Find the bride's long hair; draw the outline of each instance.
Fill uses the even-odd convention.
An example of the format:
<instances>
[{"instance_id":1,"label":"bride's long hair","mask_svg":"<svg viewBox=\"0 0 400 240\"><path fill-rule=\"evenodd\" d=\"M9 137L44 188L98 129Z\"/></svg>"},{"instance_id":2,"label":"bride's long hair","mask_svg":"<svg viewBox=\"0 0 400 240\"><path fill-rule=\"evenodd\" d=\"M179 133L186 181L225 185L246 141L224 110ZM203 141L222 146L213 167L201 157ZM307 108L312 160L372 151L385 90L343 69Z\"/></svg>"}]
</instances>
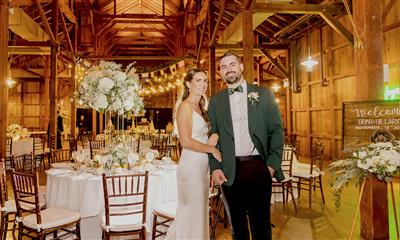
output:
<instances>
[{"instance_id":1,"label":"bride's long hair","mask_svg":"<svg viewBox=\"0 0 400 240\"><path fill-rule=\"evenodd\" d=\"M186 83L192 81L195 74L201 72L202 72L207 75L206 71L202 69L198 68L193 68L189 70L188 70L183 80L183 84L184 90L182 94L178 99L175 106L173 114L174 126L174 130L177 135L176 117L176 113L179 106L189 95L190 91ZM199 106L201 110L202 116L206 122L207 123L209 123L207 112L208 103L206 98L204 95L200 97Z\"/></svg>"}]
</instances>

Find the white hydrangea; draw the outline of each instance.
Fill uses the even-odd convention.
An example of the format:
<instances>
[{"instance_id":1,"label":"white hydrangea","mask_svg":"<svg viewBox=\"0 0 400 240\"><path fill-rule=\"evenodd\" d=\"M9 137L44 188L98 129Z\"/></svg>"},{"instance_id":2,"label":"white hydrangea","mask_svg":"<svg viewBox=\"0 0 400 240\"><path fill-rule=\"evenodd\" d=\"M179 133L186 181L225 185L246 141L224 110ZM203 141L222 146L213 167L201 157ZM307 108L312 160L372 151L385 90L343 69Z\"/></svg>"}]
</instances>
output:
<instances>
[{"instance_id":1,"label":"white hydrangea","mask_svg":"<svg viewBox=\"0 0 400 240\"><path fill-rule=\"evenodd\" d=\"M111 79L106 77L101 79L100 78L98 89L99 87L100 92L105 93L103 94L107 94L114 86L114 81Z\"/></svg>"}]
</instances>

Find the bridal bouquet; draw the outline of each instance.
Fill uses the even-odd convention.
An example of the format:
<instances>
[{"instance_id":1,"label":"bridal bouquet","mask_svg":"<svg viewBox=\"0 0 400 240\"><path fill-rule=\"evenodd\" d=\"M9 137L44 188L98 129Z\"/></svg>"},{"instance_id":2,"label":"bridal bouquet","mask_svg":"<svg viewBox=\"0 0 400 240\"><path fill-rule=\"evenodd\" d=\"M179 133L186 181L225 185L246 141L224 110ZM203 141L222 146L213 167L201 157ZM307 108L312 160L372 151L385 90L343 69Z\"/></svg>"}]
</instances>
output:
<instances>
[{"instance_id":1,"label":"bridal bouquet","mask_svg":"<svg viewBox=\"0 0 400 240\"><path fill-rule=\"evenodd\" d=\"M76 93L81 104L101 112L108 111L112 111L122 115L126 113L131 113L135 115L138 115L143 112L144 107L143 100L139 95L139 91L141 88L138 77L132 64L128 65L124 72L121 68L123 65L114 63L115 62L100 61L99 65L92 66L82 81Z\"/></svg>"},{"instance_id":2,"label":"bridal bouquet","mask_svg":"<svg viewBox=\"0 0 400 240\"><path fill-rule=\"evenodd\" d=\"M16 124L12 124L7 127L6 134L7 137L11 137L13 141L17 141L21 139L28 138L30 134L29 133L27 128L22 128L20 125Z\"/></svg>"},{"instance_id":3,"label":"bridal bouquet","mask_svg":"<svg viewBox=\"0 0 400 240\"><path fill-rule=\"evenodd\" d=\"M330 185L335 197L335 204L338 209L340 206L340 195L345 186L352 182L358 185L362 183L365 177L371 174L375 176L380 180L387 182L391 181L391 177L400 173L400 142L393 141L393 143L389 142L382 142L370 144L368 147L362 147L354 152L353 152L352 156L343 160L337 160L329 165L334 177L334 178Z\"/></svg>"}]
</instances>

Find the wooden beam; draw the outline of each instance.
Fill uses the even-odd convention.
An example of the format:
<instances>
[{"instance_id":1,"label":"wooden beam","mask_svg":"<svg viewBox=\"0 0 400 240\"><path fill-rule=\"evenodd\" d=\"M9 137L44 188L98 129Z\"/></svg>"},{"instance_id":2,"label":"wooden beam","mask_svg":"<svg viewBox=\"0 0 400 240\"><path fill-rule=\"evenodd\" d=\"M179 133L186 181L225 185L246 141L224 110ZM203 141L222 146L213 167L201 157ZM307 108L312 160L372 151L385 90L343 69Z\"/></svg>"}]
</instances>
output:
<instances>
[{"instance_id":1,"label":"wooden beam","mask_svg":"<svg viewBox=\"0 0 400 240\"><path fill-rule=\"evenodd\" d=\"M65 20L63 15L61 11L61 8L59 7L61 23L63 30L67 43L68 49L72 52L74 52L74 47L73 49L72 43L70 38L69 33L67 29Z\"/></svg>"},{"instance_id":2,"label":"wooden beam","mask_svg":"<svg viewBox=\"0 0 400 240\"><path fill-rule=\"evenodd\" d=\"M322 12L320 15L328 24L331 28L341 36L345 38L350 44L352 46L354 46L354 39L353 34L349 31L335 18L328 13L326 12Z\"/></svg>"},{"instance_id":3,"label":"wooden beam","mask_svg":"<svg viewBox=\"0 0 400 240\"><path fill-rule=\"evenodd\" d=\"M66 0L58 0L58 5L60 10L66 17L70 22L76 24L77 22L76 18L73 12L68 5Z\"/></svg>"},{"instance_id":4,"label":"wooden beam","mask_svg":"<svg viewBox=\"0 0 400 240\"><path fill-rule=\"evenodd\" d=\"M396 2L396 0L390 0L386 6L382 14L382 23L384 23L391 10L395 4Z\"/></svg>"},{"instance_id":5,"label":"wooden beam","mask_svg":"<svg viewBox=\"0 0 400 240\"><path fill-rule=\"evenodd\" d=\"M259 49L262 54L279 70L286 78L290 79L290 75L284 68L284 67L279 64L271 55L267 50L261 48Z\"/></svg>"},{"instance_id":6,"label":"wooden beam","mask_svg":"<svg viewBox=\"0 0 400 240\"><path fill-rule=\"evenodd\" d=\"M97 60L103 59L106 60L152 60L150 61L157 60L167 61L172 60L178 60L185 59L185 57L181 56L94 56L92 57L87 57L88 59ZM187 58L190 59L192 58Z\"/></svg>"},{"instance_id":7,"label":"wooden beam","mask_svg":"<svg viewBox=\"0 0 400 240\"><path fill-rule=\"evenodd\" d=\"M49 85L50 107L50 133L54 135L55 136L57 135L56 126L56 120L57 114L56 109L57 87L58 83L57 82L58 52L58 46L54 45L51 48L51 60L50 69L51 77ZM58 17L59 19L58 10L58 1L53 1L52 4L52 9L53 17L52 15L53 20L52 25L52 31L56 33L58 32ZM55 37L55 41L57 42L57 34Z\"/></svg>"},{"instance_id":8,"label":"wooden beam","mask_svg":"<svg viewBox=\"0 0 400 240\"><path fill-rule=\"evenodd\" d=\"M328 13L335 14L340 13L340 9L332 5L310 4L294 4L272 3L260 3L254 2L253 5L253 12L264 12L273 13L300 14L318 14L322 12L326 12Z\"/></svg>"},{"instance_id":9,"label":"wooden beam","mask_svg":"<svg viewBox=\"0 0 400 240\"><path fill-rule=\"evenodd\" d=\"M382 30L382 21L383 1L375 1L353 0L353 16L355 24L359 31L361 40L363 41L363 48L354 50L355 82L355 86L362 91L356 91L354 100L363 101L370 101L383 100L384 93L383 68L384 58L382 49L384 49L384 42ZM360 205L360 239L389 239L388 195L387 184L372 176L367 177Z\"/></svg>"},{"instance_id":10,"label":"wooden beam","mask_svg":"<svg viewBox=\"0 0 400 240\"><path fill-rule=\"evenodd\" d=\"M31 0L11 0L10 3L10 7L14 7L27 6L31 6L35 3ZM51 2L53 0L40 0L41 5L42 4Z\"/></svg>"},{"instance_id":11,"label":"wooden beam","mask_svg":"<svg viewBox=\"0 0 400 240\"><path fill-rule=\"evenodd\" d=\"M195 25L199 25L200 24L204 21L206 20L207 14L209 8L209 4L210 0L207 0L203 1L203 4L196 19L195 20Z\"/></svg>"},{"instance_id":12,"label":"wooden beam","mask_svg":"<svg viewBox=\"0 0 400 240\"><path fill-rule=\"evenodd\" d=\"M45 15L44 11L40 4L40 1L38 0L33 0L38 10L39 14L41 17L44 24L45 29L47 33L49 36L51 42L53 46L56 46L57 44L56 39L52 31L49 23L46 16Z\"/></svg>"},{"instance_id":13,"label":"wooden beam","mask_svg":"<svg viewBox=\"0 0 400 240\"><path fill-rule=\"evenodd\" d=\"M8 21L9 17L8 0L0 0L0 19L3 19L0 23L0 101L1 99L0 106L0 158L5 160L6 154L6 133L8 124L7 120L8 108L8 88L6 78L7 80L8 68L8 35L9 37L8 28Z\"/></svg>"},{"instance_id":14,"label":"wooden beam","mask_svg":"<svg viewBox=\"0 0 400 240\"><path fill-rule=\"evenodd\" d=\"M242 30L242 36L246 36L242 37L243 49L243 60L244 72L243 74L245 79L250 83L254 83L254 60L253 47L254 43L253 22L253 8L251 7L247 10L243 10L242 15L243 15L242 22L243 27Z\"/></svg>"},{"instance_id":15,"label":"wooden beam","mask_svg":"<svg viewBox=\"0 0 400 240\"><path fill-rule=\"evenodd\" d=\"M253 2L253 0L243 0L242 6L243 8L243 10L248 10Z\"/></svg>"},{"instance_id":16,"label":"wooden beam","mask_svg":"<svg viewBox=\"0 0 400 240\"><path fill-rule=\"evenodd\" d=\"M286 49L285 50L289 49L289 45L287 44L280 44L268 43L265 43L261 44L255 44L254 43L253 48L274 49L278 50L282 49ZM230 44L224 44L216 43L215 46L218 49L243 49L243 45L242 43Z\"/></svg>"},{"instance_id":17,"label":"wooden beam","mask_svg":"<svg viewBox=\"0 0 400 240\"><path fill-rule=\"evenodd\" d=\"M199 65L200 58L200 54L202 45L203 38L205 31L207 20L208 19L204 20L202 29L200 35L197 51L196 60L196 64Z\"/></svg>"},{"instance_id":18,"label":"wooden beam","mask_svg":"<svg viewBox=\"0 0 400 240\"><path fill-rule=\"evenodd\" d=\"M382 31L385 32L386 32L393 29L398 28L400 27L400 21L399 21L397 22L396 22L392 24L382 27Z\"/></svg>"},{"instance_id":19,"label":"wooden beam","mask_svg":"<svg viewBox=\"0 0 400 240\"><path fill-rule=\"evenodd\" d=\"M291 31L298 26L303 23L309 20L314 15L304 15L298 18L294 21L289 24L285 27L280 30L274 34L275 39L276 38L287 33Z\"/></svg>"},{"instance_id":20,"label":"wooden beam","mask_svg":"<svg viewBox=\"0 0 400 240\"><path fill-rule=\"evenodd\" d=\"M220 9L217 21L215 24L213 31L213 33L209 41L209 46L214 46L217 33L218 29L220 24L225 11L226 4L226 0L222 0L222 7ZM210 34L210 33L212 29L209 29L209 36Z\"/></svg>"},{"instance_id":21,"label":"wooden beam","mask_svg":"<svg viewBox=\"0 0 400 240\"><path fill-rule=\"evenodd\" d=\"M178 17L176 16L161 16L157 14L136 14L128 13L120 14L116 15L103 13L99 11L95 10L92 11L97 15L95 16L105 19L117 19L115 20L122 19L133 19L152 20L172 20L176 21Z\"/></svg>"}]
</instances>

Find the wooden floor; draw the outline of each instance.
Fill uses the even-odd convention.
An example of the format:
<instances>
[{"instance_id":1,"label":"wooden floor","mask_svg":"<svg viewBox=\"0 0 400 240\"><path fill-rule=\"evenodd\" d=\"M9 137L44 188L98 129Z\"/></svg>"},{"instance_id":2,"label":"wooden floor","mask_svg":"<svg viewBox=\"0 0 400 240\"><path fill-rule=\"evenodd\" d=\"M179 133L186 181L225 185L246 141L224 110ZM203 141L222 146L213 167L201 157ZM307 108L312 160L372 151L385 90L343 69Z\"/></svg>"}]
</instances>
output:
<instances>
[{"instance_id":1,"label":"wooden floor","mask_svg":"<svg viewBox=\"0 0 400 240\"><path fill-rule=\"evenodd\" d=\"M271 206L272 223L276 226L273 230L273 239L303 240L348 239L356 207L358 196L358 188L354 187L349 187L343 191L342 200L342 205L339 211L336 211L333 198L329 188L330 175L327 172L323 178L323 184L326 203L323 204L319 190L313 193L312 209L308 209L308 192L303 192L299 199L296 199L298 210L296 214L291 201L285 206L281 203L276 203ZM222 224L219 224L216 231L216 235L215 239L222 240L228 240L232 239L229 227L225 228ZM390 237L390 239L396 239L396 235L394 221L392 204L389 200ZM394 182L395 195L397 204L398 217L400 217L400 180L398 177ZM359 221L357 221L353 239L359 239ZM46 175L41 171L40 178L40 185L46 185ZM11 183L9 180L9 194L13 198ZM12 239L9 233L9 239Z\"/></svg>"},{"instance_id":2,"label":"wooden floor","mask_svg":"<svg viewBox=\"0 0 400 240\"><path fill-rule=\"evenodd\" d=\"M292 201L285 206L281 203L276 203L271 206L271 213L272 223L277 227L273 228L273 239L292 240L337 240L348 239L350 232L356 208L359 192L358 187L349 187L343 191L342 198L342 204L339 211L336 210L332 193L330 192L329 183L331 179L331 175L327 172L323 178L323 184L326 203L322 203L321 195L318 188L313 194L312 209L308 209L308 192L302 192L300 198L296 200L298 210L295 214ZM222 224L219 224L216 233L216 239L221 240L228 240L232 239L229 228L225 229ZM398 218L400 217L400 178L394 178L395 201L397 202L396 210ZM389 200L390 239L396 240L396 235L393 210L391 200ZM360 234L359 219L357 219L356 227L352 239L360 239L359 232ZM387 196L391 199L391 195Z\"/></svg>"}]
</instances>

